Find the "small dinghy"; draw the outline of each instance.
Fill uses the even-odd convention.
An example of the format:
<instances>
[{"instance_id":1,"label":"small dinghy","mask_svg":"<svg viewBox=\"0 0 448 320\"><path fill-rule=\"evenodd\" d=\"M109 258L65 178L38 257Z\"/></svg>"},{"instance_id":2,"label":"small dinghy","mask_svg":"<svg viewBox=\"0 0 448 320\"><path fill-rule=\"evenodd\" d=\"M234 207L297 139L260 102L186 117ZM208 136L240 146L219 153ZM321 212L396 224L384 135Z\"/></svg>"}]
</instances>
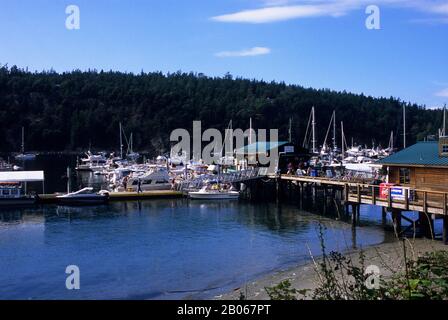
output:
<instances>
[{"instance_id":1,"label":"small dinghy","mask_svg":"<svg viewBox=\"0 0 448 320\"><path fill-rule=\"evenodd\" d=\"M91 205L102 204L106 203L109 199L109 192L105 190L102 190L98 192L94 192L93 188L88 187L75 192L62 195L56 197L58 202L58 203L70 205Z\"/></svg>"},{"instance_id":2,"label":"small dinghy","mask_svg":"<svg viewBox=\"0 0 448 320\"><path fill-rule=\"evenodd\" d=\"M235 199L235 200L239 198L239 192L237 191L223 189L217 188L211 188L208 186L204 186L203 188L198 191L192 191L188 193L188 194L191 199L214 200L228 200Z\"/></svg>"}]
</instances>

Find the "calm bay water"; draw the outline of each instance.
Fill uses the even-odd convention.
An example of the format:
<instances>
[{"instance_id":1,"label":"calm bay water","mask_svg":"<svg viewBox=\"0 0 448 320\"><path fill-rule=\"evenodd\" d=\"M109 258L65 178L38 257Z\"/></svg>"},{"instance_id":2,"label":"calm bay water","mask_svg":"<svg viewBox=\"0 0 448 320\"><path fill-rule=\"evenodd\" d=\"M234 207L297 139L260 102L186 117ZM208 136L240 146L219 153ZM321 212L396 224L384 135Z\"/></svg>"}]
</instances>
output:
<instances>
[{"instance_id":1,"label":"calm bay water","mask_svg":"<svg viewBox=\"0 0 448 320\"><path fill-rule=\"evenodd\" d=\"M118 202L103 206L77 208L73 207L49 206L26 209L0 209L0 299L159 299L210 298L231 290L246 282L272 271L309 261L308 245L316 256L320 251L318 232L320 223L326 227L325 239L328 250L344 251L355 246L368 246L386 241L390 234L381 227L379 210L368 207L363 208L361 225L354 235L350 224L300 210L297 204L252 203L243 201L228 201L216 202L181 199ZM46 169L47 189L51 192L59 190L65 186L64 173L67 166L67 157L29 164L29 169ZM69 291L65 287L67 265L78 265L81 273L81 289Z\"/></svg>"},{"instance_id":2,"label":"calm bay water","mask_svg":"<svg viewBox=\"0 0 448 320\"><path fill-rule=\"evenodd\" d=\"M308 260L307 243L315 254L319 255L318 220L326 226L325 238L329 249L343 250L355 245L350 224L324 218L298 210L295 206L287 205L281 206L231 201L214 203L177 199L113 203L106 206L87 208L76 208L49 206L38 209L1 211L0 238L0 299L141 299L208 298L233 289L242 283L279 268L284 268ZM357 229L356 244L364 246L383 242L386 236L381 227L370 226ZM71 291L65 289L65 267L73 264L79 266L81 273L81 290Z\"/></svg>"}]
</instances>

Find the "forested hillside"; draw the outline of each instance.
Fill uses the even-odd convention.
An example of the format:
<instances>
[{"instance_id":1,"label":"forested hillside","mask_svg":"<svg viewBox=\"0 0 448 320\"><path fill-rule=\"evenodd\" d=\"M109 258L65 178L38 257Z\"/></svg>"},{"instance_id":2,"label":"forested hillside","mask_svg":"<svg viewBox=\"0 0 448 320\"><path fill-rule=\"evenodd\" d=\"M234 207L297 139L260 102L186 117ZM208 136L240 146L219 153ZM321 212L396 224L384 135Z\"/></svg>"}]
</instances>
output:
<instances>
[{"instance_id":1,"label":"forested hillside","mask_svg":"<svg viewBox=\"0 0 448 320\"><path fill-rule=\"evenodd\" d=\"M27 150L43 151L81 150L91 146L96 149L118 149L118 122L122 122L126 133L133 132L135 150L155 152L163 152L169 149L169 133L176 128L191 128L193 120L201 120L204 126L225 129L232 118L234 128L248 128L250 116L256 128L279 128L282 139L287 138L289 117L293 119L293 139L299 143L303 140L311 107L316 106L319 144L322 144L332 111L336 109L338 125L343 120L348 143L353 136L355 142L371 144L372 140L387 146L391 130L402 134L402 101L392 98L375 98L343 92L308 89L298 86L241 79L232 79L231 74L220 78L212 78L199 74L178 72L174 74L150 73L133 74L116 72L90 71L86 72L76 71L60 74L53 72L32 73L15 67L2 66L0 70L0 152L20 150L21 126L25 126ZM407 116L408 130L408 144L432 134L436 134L442 120L442 111L427 110L420 106L409 104ZM397 145L401 145L401 137L397 136Z\"/></svg>"}]
</instances>

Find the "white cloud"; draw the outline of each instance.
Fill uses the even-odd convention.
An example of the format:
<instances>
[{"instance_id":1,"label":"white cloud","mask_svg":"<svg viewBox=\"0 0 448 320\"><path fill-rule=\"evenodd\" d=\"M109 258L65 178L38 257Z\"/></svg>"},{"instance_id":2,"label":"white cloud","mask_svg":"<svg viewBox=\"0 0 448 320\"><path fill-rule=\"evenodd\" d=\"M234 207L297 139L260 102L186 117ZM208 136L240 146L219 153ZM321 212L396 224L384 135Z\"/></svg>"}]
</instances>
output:
<instances>
[{"instance_id":1,"label":"white cloud","mask_svg":"<svg viewBox=\"0 0 448 320\"><path fill-rule=\"evenodd\" d=\"M360 9L370 4L371 0L268 0L261 0L262 7L256 9L244 10L236 12L212 17L212 21L232 23L250 23L254 24L269 23L294 19L318 17L326 16L331 17L339 17L345 15L354 10ZM379 6L391 6L395 8L401 8L412 9L427 13L433 16L439 17L448 17L448 2L439 0L376 0L375 4ZM444 21L443 18L438 22Z\"/></svg>"},{"instance_id":2,"label":"white cloud","mask_svg":"<svg viewBox=\"0 0 448 320\"><path fill-rule=\"evenodd\" d=\"M436 4L429 7L429 10L435 13L446 15L448 15L448 3L444 3L446 4Z\"/></svg>"},{"instance_id":3,"label":"white cloud","mask_svg":"<svg viewBox=\"0 0 448 320\"><path fill-rule=\"evenodd\" d=\"M435 95L439 97L447 97L448 99L448 88L446 88L442 90L437 92Z\"/></svg>"},{"instance_id":4,"label":"white cloud","mask_svg":"<svg viewBox=\"0 0 448 320\"><path fill-rule=\"evenodd\" d=\"M325 16L332 16L337 17L346 14L348 10L348 8L337 5L320 4L318 5L306 5L284 6L279 6L269 7L251 10L246 10L234 13L212 17L212 20L220 22L228 22L251 23L257 24L260 23L265 23L288 20L298 18Z\"/></svg>"},{"instance_id":5,"label":"white cloud","mask_svg":"<svg viewBox=\"0 0 448 320\"><path fill-rule=\"evenodd\" d=\"M215 54L215 56L222 58L227 57L246 57L253 56L266 55L270 53L272 49L265 47L253 47L253 48L241 50L239 51L226 51L220 52Z\"/></svg>"}]
</instances>

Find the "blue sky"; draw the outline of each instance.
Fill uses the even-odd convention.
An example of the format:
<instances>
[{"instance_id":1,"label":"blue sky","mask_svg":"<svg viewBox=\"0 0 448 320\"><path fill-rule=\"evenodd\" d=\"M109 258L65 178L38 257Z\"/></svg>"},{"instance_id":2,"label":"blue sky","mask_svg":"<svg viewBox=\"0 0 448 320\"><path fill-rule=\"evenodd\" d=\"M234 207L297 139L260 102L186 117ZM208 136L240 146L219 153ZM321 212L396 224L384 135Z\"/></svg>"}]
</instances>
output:
<instances>
[{"instance_id":1,"label":"blue sky","mask_svg":"<svg viewBox=\"0 0 448 320\"><path fill-rule=\"evenodd\" d=\"M145 71L173 72L178 70L201 72L211 76L221 76L228 72L236 76L293 83L309 87L342 90L376 96L392 96L434 108L448 102L448 1L430 0L326 0L229 0L223 1L193 0L0 0L0 63L27 67L31 70L53 69L59 72L75 69L97 68L136 72ZM368 30L365 26L366 6L376 4L380 10L381 30ZM80 30L69 30L65 28L66 7L73 4L80 8Z\"/></svg>"}]
</instances>

